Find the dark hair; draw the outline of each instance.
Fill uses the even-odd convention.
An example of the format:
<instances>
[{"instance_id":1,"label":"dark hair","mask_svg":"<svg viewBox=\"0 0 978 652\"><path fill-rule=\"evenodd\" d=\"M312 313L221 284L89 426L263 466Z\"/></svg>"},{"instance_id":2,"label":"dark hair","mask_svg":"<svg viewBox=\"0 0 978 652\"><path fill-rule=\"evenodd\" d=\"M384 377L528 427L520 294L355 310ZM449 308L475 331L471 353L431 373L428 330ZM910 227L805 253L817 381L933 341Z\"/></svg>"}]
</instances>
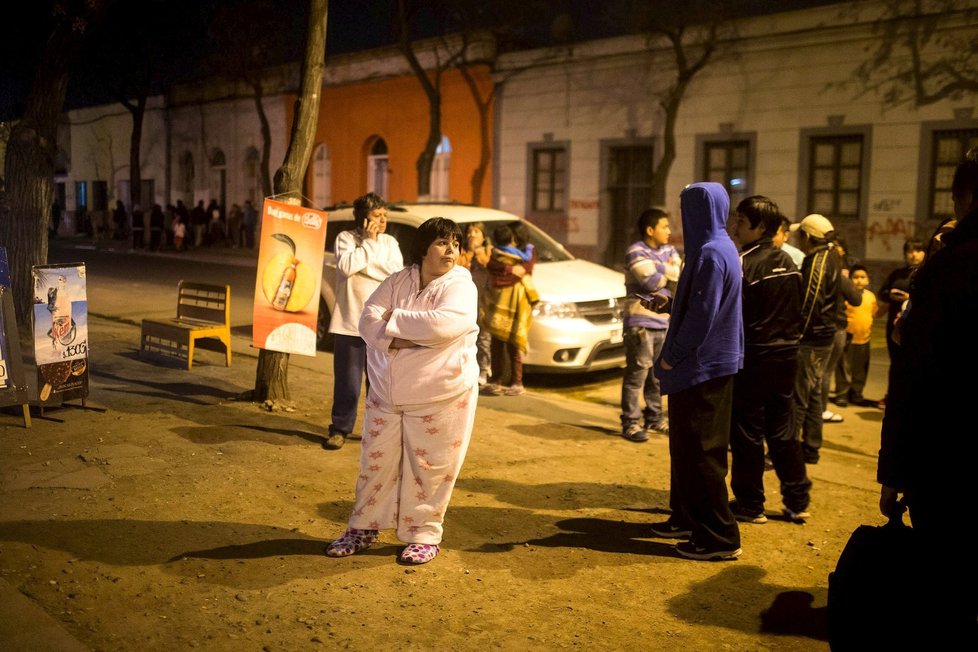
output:
<instances>
[{"instance_id":1,"label":"dark hair","mask_svg":"<svg viewBox=\"0 0 978 652\"><path fill-rule=\"evenodd\" d=\"M671 216L665 208L653 207L645 210L640 214L636 225L639 238L644 239L648 227L655 228L663 217L667 219Z\"/></svg>"},{"instance_id":2,"label":"dark hair","mask_svg":"<svg viewBox=\"0 0 978 652\"><path fill-rule=\"evenodd\" d=\"M530 235L529 230L523 222L518 222L511 226L516 246L521 249L525 249L529 243Z\"/></svg>"},{"instance_id":3,"label":"dark hair","mask_svg":"<svg viewBox=\"0 0 978 652\"><path fill-rule=\"evenodd\" d=\"M373 210L387 206L386 201L378 195L372 192L364 195L356 199L353 204L353 210L354 220L357 227L363 227L368 217Z\"/></svg>"},{"instance_id":4,"label":"dark hair","mask_svg":"<svg viewBox=\"0 0 978 652\"><path fill-rule=\"evenodd\" d=\"M970 190L970 199L974 200L978 199L978 145L970 148L966 153L956 168L951 185L952 197L967 197Z\"/></svg>"},{"instance_id":5,"label":"dark hair","mask_svg":"<svg viewBox=\"0 0 978 652\"><path fill-rule=\"evenodd\" d=\"M915 239L907 239L903 246L903 251L904 255L912 251L920 251L925 252L926 248L925 244L921 240Z\"/></svg>"},{"instance_id":6,"label":"dark hair","mask_svg":"<svg viewBox=\"0 0 978 652\"><path fill-rule=\"evenodd\" d=\"M493 244L497 246L506 246L514 243L515 237L512 229L509 225L503 224L494 228L493 235Z\"/></svg>"},{"instance_id":7,"label":"dark hair","mask_svg":"<svg viewBox=\"0 0 978 652\"><path fill-rule=\"evenodd\" d=\"M441 238L445 238L460 243L463 238L460 226L452 220L441 217L434 217L427 220L418 227L415 237L411 245L410 256L410 263L420 265L432 243Z\"/></svg>"},{"instance_id":8,"label":"dark hair","mask_svg":"<svg viewBox=\"0 0 978 652\"><path fill-rule=\"evenodd\" d=\"M849 269L850 277L856 272L859 271L865 272L869 276L868 268L862 264L857 263L852 265Z\"/></svg>"},{"instance_id":9,"label":"dark hair","mask_svg":"<svg viewBox=\"0 0 978 652\"><path fill-rule=\"evenodd\" d=\"M468 250L468 234L470 229L478 229L483 235L483 245L485 245L487 237L484 222L478 221L474 222L465 223L464 230L465 242L460 244L464 249Z\"/></svg>"},{"instance_id":10,"label":"dark hair","mask_svg":"<svg viewBox=\"0 0 978 652\"><path fill-rule=\"evenodd\" d=\"M776 203L764 196L755 195L746 198L737 205L736 212L746 217L752 229L760 224L763 228L763 236L774 236L787 218L781 213Z\"/></svg>"}]
</instances>

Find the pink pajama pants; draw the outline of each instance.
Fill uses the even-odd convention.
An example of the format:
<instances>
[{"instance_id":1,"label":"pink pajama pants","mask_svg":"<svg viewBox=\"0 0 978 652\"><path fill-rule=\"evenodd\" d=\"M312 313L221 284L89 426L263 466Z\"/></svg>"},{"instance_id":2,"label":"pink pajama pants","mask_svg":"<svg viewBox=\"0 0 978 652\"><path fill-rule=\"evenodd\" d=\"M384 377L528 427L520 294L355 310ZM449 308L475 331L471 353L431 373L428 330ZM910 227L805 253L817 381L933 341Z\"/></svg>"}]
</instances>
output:
<instances>
[{"instance_id":1,"label":"pink pajama pants","mask_svg":"<svg viewBox=\"0 0 978 652\"><path fill-rule=\"evenodd\" d=\"M451 398L431 404L405 406L382 405L371 391L366 400L361 450L360 473L357 480L354 508L348 524L352 528L376 530L394 528L400 540L407 543L440 544L443 532L442 522L469 444L476 409L478 385Z\"/></svg>"}]
</instances>

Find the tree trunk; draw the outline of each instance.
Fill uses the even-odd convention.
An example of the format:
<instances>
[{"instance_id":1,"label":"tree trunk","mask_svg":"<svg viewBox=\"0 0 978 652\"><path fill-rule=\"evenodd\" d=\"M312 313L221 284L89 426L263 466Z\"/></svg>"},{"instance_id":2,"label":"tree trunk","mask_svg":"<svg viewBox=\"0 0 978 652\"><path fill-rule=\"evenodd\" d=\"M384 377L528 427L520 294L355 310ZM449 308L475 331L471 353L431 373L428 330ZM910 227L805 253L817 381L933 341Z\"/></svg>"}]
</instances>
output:
<instances>
[{"instance_id":1,"label":"tree trunk","mask_svg":"<svg viewBox=\"0 0 978 652\"><path fill-rule=\"evenodd\" d=\"M271 132L269 122L263 106L263 89L261 80L260 78L252 83L256 112L260 121L262 138L262 148L260 164L261 186L263 195L268 196L272 194L272 190L270 168Z\"/></svg>"},{"instance_id":2,"label":"tree trunk","mask_svg":"<svg viewBox=\"0 0 978 652\"><path fill-rule=\"evenodd\" d=\"M132 117L132 128L129 157L130 171L130 192L131 212L135 217L137 205L142 209L143 223L135 226L141 229L143 242L138 244L144 246L148 245L150 234L148 224L151 206L144 205L142 194L141 164L140 159L142 128L145 114L146 96L142 95L137 100L136 104L123 103L130 112ZM133 241L132 246L137 246L137 243Z\"/></svg>"},{"instance_id":3,"label":"tree trunk","mask_svg":"<svg viewBox=\"0 0 978 652\"><path fill-rule=\"evenodd\" d=\"M92 23L100 19L107 5L107 0L93 0L85 4L85 16L64 16L55 26L36 71L23 118L12 128L5 159L5 190L0 198L0 246L6 247L11 274L12 292L17 320L22 325L31 324L33 299L33 283L30 267L47 262L48 230L54 196L54 164L57 148L57 124L64 106L70 66Z\"/></svg>"},{"instance_id":4,"label":"tree trunk","mask_svg":"<svg viewBox=\"0 0 978 652\"><path fill-rule=\"evenodd\" d=\"M482 99L478 87L467 66L462 64L459 69L470 91L479 113L480 129L480 153L477 167L473 170L471 181L472 194L471 203L475 205L481 205L481 192L491 159L491 139L489 123L490 109L494 96L494 89L490 91L486 99Z\"/></svg>"},{"instance_id":5,"label":"tree trunk","mask_svg":"<svg viewBox=\"0 0 978 652\"><path fill-rule=\"evenodd\" d=\"M320 95L325 65L324 61L328 10L328 0L310 0L310 21L308 26L306 55L303 64L300 94L296 102L296 108L289 146L284 162L275 175L275 195L288 194L292 203L301 204L301 187L312 151L318 118ZM259 353L253 400L260 402L268 400L289 400L290 396L287 378L289 354L262 349Z\"/></svg>"},{"instance_id":6,"label":"tree trunk","mask_svg":"<svg viewBox=\"0 0 978 652\"><path fill-rule=\"evenodd\" d=\"M665 101L661 105L665 113L665 121L663 129L663 155L653 171L651 186L651 199L654 205L666 205L666 185L671 167L676 157L676 145L675 128L681 101L687 86L686 82L677 82L676 86L672 89Z\"/></svg>"}]
</instances>

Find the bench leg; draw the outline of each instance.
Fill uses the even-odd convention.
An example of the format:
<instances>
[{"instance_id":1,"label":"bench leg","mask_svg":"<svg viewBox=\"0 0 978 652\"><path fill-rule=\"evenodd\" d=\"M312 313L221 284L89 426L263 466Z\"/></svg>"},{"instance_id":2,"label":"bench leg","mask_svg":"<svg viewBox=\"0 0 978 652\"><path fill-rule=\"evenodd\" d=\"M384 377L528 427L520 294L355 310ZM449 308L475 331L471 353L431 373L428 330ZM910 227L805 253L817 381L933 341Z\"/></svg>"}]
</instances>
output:
<instances>
[{"instance_id":1,"label":"bench leg","mask_svg":"<svg viewBox=\"0 0 978 652\"><path fill-rule=\"evenodd\" d=\"M194 351L195 338L191 335L188 339L187 364L187 369L188 371L192 369L192 363Z\"/></svg>"},{"instance_id":2,"label":"bench leg","mask_svg":"<svg viewBox=\"0 0 978 652\"><path fill-rule=\"evenodd\" d=\"M221 338L226 348L226 367L231 367L231 347L230 336Z\"/></svg>"}]
</instances>

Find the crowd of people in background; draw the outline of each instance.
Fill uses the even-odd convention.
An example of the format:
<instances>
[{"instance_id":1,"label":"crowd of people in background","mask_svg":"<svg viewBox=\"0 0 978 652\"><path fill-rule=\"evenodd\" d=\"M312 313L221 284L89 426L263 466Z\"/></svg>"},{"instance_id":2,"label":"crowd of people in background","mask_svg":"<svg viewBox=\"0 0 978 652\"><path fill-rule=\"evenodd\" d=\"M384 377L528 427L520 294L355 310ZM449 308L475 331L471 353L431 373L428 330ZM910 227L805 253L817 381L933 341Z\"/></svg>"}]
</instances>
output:
<instances>
[{"instance_id":1,"label":"crowd of people in background","mask_svg":"<svg viewBox=\"0 0 978 652\"><path fill-rule=\"evenodd\" d=\"M76 217L78 233L88 233L97 240L127 241L132 248L154 251L172 250L179 251L204 247L218 247L254 249L260 229L259 211L250 199L240 204L234 203L227 211L213 198L206 207L202 199L191 209L181 200L165 206L155 202L147 212L138 202L129 209L123 201L117 199L111 210L78 211ZM50 237L57 237L63 220L60 206L56 203L52 210L52 219L49 231Z\"/></svg>"}]
</instances>

